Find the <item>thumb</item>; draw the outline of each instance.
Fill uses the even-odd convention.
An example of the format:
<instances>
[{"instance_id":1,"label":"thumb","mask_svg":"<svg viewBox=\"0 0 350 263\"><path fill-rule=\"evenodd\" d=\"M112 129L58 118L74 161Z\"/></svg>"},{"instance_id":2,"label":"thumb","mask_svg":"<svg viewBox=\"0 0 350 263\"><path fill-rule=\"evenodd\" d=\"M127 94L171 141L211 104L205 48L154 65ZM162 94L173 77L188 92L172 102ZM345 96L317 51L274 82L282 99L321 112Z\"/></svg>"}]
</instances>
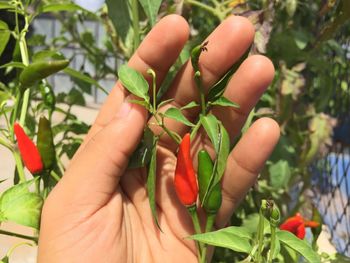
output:
<instances>
[{"instance_id":1,"label":"thumb","mask_svg":"<svg viewBox=\"0 0 350 263\"><path fill-rule=\"evenodd\" d=\"M118 185L121 177L128 164L128 159L136 147L141 137L146 120L146 113L145 109L137 105L124 101L115 118L90 139L82 150L72 162L62 179L51 193L61 204L80 204L87 205L95 210L106 204L110 200Z\"/></svg>"}]
</instances>

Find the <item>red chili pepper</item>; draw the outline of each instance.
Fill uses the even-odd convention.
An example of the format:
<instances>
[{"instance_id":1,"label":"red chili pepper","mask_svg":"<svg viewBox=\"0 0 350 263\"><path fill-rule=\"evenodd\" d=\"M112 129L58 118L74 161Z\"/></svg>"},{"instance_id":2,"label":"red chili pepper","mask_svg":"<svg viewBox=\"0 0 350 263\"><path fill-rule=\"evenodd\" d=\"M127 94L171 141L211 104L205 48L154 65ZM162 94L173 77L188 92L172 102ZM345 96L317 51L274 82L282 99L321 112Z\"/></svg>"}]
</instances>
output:
<instances>
[{"instance_id":1,"label":"red chili pepper","mask_svg":"<svg viewBox=\"0 0 350 263\"><path fill-rule=\"evenodd\" d=\"M22 158L25 165L29 171L33 174L40 173L43 169L43 164L42 159L38 150L34 143L32 141L24 131L20 124L16 123L14 125L14 132L16 136L18 147Z\"/></svg>"},{"instance_id":2,"label":"red chili pepper","mask_svg":"<svg viewBox=\"0 0 350 263\"><path fill-rule=\"evenodd\" d=\"M188 132L183 138L179 146L177 157L177 162L176 166L174 183L176 192L182 204L186 206L191 206L195 204L197 199L198 193L198 189L196 177L191 156L190 151L190 135Z\"/></svg>"},{"instance_id":3,"label":"red chili pepper","mask_svg":"<svg viewBox=\"0 0 350 263\"><path fill-rule=\"evenodd\" d=\"M319 226L319 223L314 221L308 221L303 218L298 212L294 217L292 217L288 218L285 222L280 225L280 229L288 231L292 233L300 239L304 239L305 235L305 227L310 227L314 228Z\"/></svg>"}]
</instances>

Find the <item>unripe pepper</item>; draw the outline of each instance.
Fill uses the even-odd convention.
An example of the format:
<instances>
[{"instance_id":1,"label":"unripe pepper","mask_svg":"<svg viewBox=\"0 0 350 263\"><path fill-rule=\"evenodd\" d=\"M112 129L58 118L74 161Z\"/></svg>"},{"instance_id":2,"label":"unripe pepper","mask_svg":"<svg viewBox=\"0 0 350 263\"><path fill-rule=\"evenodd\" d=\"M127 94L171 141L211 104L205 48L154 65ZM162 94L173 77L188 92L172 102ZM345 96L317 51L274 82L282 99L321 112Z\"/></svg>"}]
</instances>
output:
<instances>
[{"instance_id":1,"label":"unripe pepper","mask_svg":"<svg viewBox=\"0 0 350 263\"><path fill-rule=\"evenodd\" d=\"M15 123L14 126L14 132L16 136L18 147L22 158L24 163L27 168L32 174L36 174L41 172L43 169L43 163L39 152L36 146L24 131L22 127L17 123Z\"/></svg>"},{"instance_id":2,"label":"unripe pepper","mask_svg":"<svg viewBox=\"0 0 350 263\"><path fill-rule=\"evenodd\" d=\"M183 138L180 144L177 156L177 160L175 174L174 183L176 192L182 204L186 206L191 206L195 205L197 199L198 193L198 189L197 182L190 151L190 135L188 132Z\"/></svg>"},{"instance_id":3,"label":"unripe pepper","mask_svg":"<svg viewBox=\"0 0 350 263\"><path fill-rule=\"evenodd\" d=\"M64 59L59 60L39 61L38 61L31 64L24 68L19 77L19 80L22 85L22 86L27 87L34 85L36 82L41 80L65 68L69 65L69 61Z\"/></svg>"},{"instance_id":4,"label":"unripe pepper","mask_svg":"<svg viewBox=\"0 0 350 263\"><path fill-rule=\"evenodd\" d=\"M222 197L221 186L219 182L213 187L204 204L202 203L206 192L208 188L213 171L214 166L211 158L207 151L201 150L198 154L198 175L199 193L199 197L203 207L206 212L212 214L216 214L219 209L220 209L222 201Z\"/></svg>"},{"instance_id":5,"label":"unripe pepper","mask_svg":"<svg viewBox=\"0 0 350 263\"><path fill-rule=\"evenodd\" d=\"M37 147L42 157L42 159L45 169L52 169L55 163L56 157L55 149L53 140L53 136L51 128L51 124L49 120L43 116L41 118L40 116L39 124L37 140Z\"/></svg>"}]
</instances>

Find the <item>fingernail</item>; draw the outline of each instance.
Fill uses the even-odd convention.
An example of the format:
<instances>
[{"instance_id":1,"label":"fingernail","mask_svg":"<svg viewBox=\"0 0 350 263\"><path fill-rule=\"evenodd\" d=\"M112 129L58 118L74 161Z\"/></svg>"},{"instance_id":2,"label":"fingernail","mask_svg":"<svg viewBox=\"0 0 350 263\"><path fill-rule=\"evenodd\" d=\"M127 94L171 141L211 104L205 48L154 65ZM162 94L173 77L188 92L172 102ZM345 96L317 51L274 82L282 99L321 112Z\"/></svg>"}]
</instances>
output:
<instances>
[{"instance_id":1,"label":"fingernail","mask_svg":"<svg viewBox=\"0 0 350 263\"><path fill-rule=\"evenodd\" d=\"M125 118L130 112L132 107L131 103L124 101L121 106L117 114L117 118Z\"/></svg>"}]
</instances>

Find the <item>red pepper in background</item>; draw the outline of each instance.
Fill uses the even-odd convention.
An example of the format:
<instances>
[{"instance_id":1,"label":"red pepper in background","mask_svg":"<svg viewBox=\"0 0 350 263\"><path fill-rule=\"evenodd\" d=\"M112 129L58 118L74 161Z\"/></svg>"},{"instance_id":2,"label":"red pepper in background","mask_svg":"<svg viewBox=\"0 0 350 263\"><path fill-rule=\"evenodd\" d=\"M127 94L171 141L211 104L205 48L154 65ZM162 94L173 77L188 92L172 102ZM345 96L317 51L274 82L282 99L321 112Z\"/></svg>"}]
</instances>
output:
<instances>
[{"instance_id":1,"label":"red pepper in background","mask_svg":"<svg viewBox=\"0 0 350 263\"><path fill-rule=\"evenodd\" d=\"M309 227L314 228L319 226L319 223L314 221L308 221L303 218L298 212L294 217L292 217L288 218L285 222L280 225L280 229L288 231L292 233L300 239L304 239L305 235L305 227Z\"/></svg>"},{"instance_id":2,"label":"red pepper in background","mask_svg":"<svg viewBox=\"0 0 350 263\"><path fill-rule=\"evenodd\" d=\"M21 156L23 160L24 164L31 173L34 174L41 172L43 169L43 164L42 159L38 150L34 143L32 141L24 131L22 127L17 123L15 123L14 126L14 132L16 136L18 146Z\"/></svg>"},{"instance_id":3,"label":"red pepper in background","mask_svg":"<svg viewBox=\"0 0 350 263\"><path fill-rule=\"evenodd\" d=\"M197 199L198 193L198 189L196 177L191 156L190 151L190 135L188 132L183 138L179 146L177 157L177 161L174 180L175 188L177 194L182 204L186 206L191 206L195 204Z\"/></svg>"}]
</instances>

